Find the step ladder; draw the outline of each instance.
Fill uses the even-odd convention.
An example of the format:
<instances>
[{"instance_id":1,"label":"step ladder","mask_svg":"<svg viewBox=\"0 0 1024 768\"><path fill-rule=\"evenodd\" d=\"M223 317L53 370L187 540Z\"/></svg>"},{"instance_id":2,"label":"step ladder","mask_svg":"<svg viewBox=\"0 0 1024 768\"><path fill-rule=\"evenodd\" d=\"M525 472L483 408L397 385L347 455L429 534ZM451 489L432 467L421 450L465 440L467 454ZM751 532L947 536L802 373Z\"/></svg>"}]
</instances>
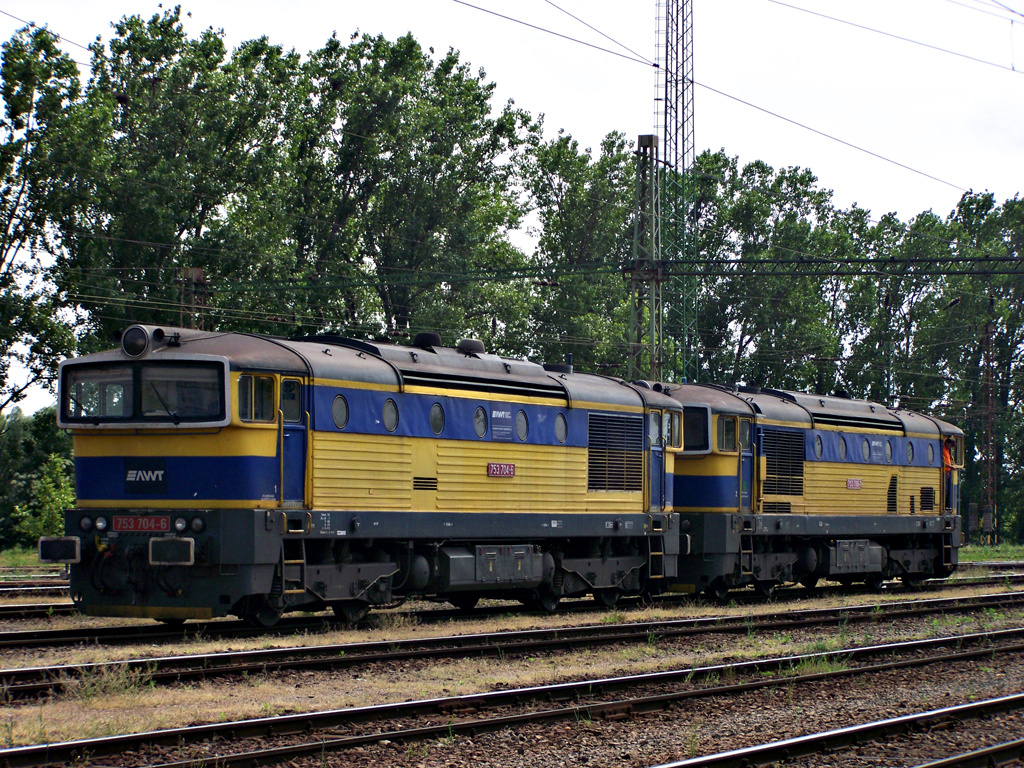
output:
<instances>
[{"instance_id":1,"label":"step ladder","mask_svg":"<svg viewBox=\"0 0 1024 768\"><path fill-rule=\"evenodd\" d=\"M305 539L290 540L283 541L282 554L283 594L288 595L304 594L306 590L306 574Z\"/></svg>"}]
</instances>

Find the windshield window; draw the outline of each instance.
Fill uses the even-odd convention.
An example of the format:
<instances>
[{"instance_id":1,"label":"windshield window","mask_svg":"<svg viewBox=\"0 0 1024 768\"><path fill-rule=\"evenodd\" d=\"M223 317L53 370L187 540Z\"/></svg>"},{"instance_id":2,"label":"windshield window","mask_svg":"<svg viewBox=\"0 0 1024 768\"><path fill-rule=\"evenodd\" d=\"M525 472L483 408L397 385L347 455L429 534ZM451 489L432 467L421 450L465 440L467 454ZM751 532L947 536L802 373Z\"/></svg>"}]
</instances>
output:
<instances>
[{"instance_id":1,"label":"windshield window","mask_svg":"<svg viewBox=\"0 0 1024 768\"><path fill-rule=\"evenodd\" d=\"M217 421L224 418L223 387L223 366L218 363L180 363L163 362L113 365L86 365L66 366L62 377L60 398L63 420L95 423L124 421L183 422Z\"/></svg>"}]
</instances>

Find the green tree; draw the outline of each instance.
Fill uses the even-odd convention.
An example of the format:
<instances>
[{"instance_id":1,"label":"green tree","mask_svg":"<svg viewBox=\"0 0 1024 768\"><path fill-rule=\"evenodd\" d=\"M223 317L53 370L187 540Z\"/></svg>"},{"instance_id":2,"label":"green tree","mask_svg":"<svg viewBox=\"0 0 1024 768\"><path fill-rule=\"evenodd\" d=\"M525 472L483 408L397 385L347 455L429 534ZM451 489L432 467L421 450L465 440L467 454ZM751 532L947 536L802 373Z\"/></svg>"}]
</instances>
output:
<instances>
[{"instance_id":1,"label":"green tree","mask_svg":"<svg viewBox=\"0 0 1024 768\"><path fill-rule=\"evenodd\" d=\"M27 506L15 508L16 528L21 537L22 542L30 546L43 536L55 536L64 534L64 511L74 505L75 499L74 485L68 475L69 460L57 454L51 454L30 482L30 498Z\"/></svg>"},{"instance_id":2,"label":"green tree","mask_svg":"<svg viewBox=\"0 0 1024 768\"><path fill-rule=\"evenodd\" d=\"M26 540L18 528L25 510L37 509L33 487L46 472L55 488L73 488L73 476L70 463L71 451L71 437L56 426L55 407L49 407L27 417L17 407L7 414L0 414L0 548L6 548L18 543L32 545L35 540ZM64 473L64 481L55 480L56 467Z\"/></svg>"},{"instance_id":3,"label":"green tree","mask_svg":"<svg viewBox=\"0 0 1024 768\"><path fill-rule=\"evenodd\" d=\"M630 143L619 133L611 133L602 142L598 153L581 149L572 136L564 135L537 145L524 163L524 181L540 224L535 261L538 269L547 275L537 286L538 299L533 311L536 351L540 358L552 362L563 362L571 353L573 362L585 370L624 375L629 316L629 292L620 270L631 256L636 167Z\"/></svg>"},{"instance_id":4,"label":"green tree","mask_svg":"<svg viewBox=\"0 0 1024 768\"><path fill-rule=\"evenodd\" d=\"M208 231L216 226L234 197L266 184L265 169L275 163L284 98L298 59L261 39L245 43L228 58L221 33L208 28L195 39L188 38L180 22L178 7L145 21L135 15L116 23L110 45L92 44L92 74L79 108L90 139L82 145L77 163L54 180L76 190L76 195L53 219L61 241L54 277L89 314L90 328L104 340L130 322L193 323L191 300L183 299L183 281L190 277L185 268L204 268L212 277L238 270L239 265L208 244Z\"/></svg>"},{"instance_id":5,"label":"green tree","mask_svg":"<svg viewBox=\"0 0 1024 768\"><path fill-rule=\"evenodd\" d=\"M53 211L61 206L67 193L56 178L69 159L62 138L70 133L75 120L73 106L81 91L75 63L59 49L57 37L46 28L23 28L4 44L0 83L5 108L0 126L0 410L21 400L31 384L51 384L60 358L75 346L73 335L59 317L60 310L67 305L62 294L56 293L45 279L44 269L48 266L50 241L47 223ZM12 364L26 371L24 377L12 376Z\"/></svg>"},{"instance_id":6,"label":"green tree","mask_svg":"<svg viewBox=\"0 0 1024 768\"><path fill-rule=\"evenodd\" d=\"M842 308L843 282L815 275L813 254L826 253L836 247L831 225L834 216L829 191L816 187L817 179L807 170L793 167L778 171L759 161L739 168L737 161L720 154L703 153L697 160L694 201L699 275L702 285L699 296L701 376L704 381L737 382L828 392L834 387L842 339L836 319Z\"/></svg>"}]
</instances>

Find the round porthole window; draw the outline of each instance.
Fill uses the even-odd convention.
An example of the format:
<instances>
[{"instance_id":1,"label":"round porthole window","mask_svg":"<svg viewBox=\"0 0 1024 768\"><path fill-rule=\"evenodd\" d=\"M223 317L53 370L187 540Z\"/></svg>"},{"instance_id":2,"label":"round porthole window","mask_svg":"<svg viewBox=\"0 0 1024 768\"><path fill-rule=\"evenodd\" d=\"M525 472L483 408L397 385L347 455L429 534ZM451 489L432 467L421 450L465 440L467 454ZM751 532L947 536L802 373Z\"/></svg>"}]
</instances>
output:
<instances>
[{"instance_id":1,"label":"round porthole window","mask_svg":"<svg viewBox=\"0 0 1024 768\"><path fill-rule=\"evenodd\" d=\"M486 436L488 423L486 411L483 407L478 407L474 414L473 421L474 431L479 438L483 438Z\"/></svg>"},{"instance_id":2,"label":"round porthole window","mask_svg":"<svg viewBox=\"0 0 1024 768\"><path fill-rule=\"evenodd\" d=\"M934 465L935 455L935 450L933 445L929 444L927 448L927 457L929 465Z\"/></svg>"},{"instance_id":3,"label":"round porthole window","mask_svg":"<svg viewBox=\"0 0 1024 768\"><path fill-rule=\"evenodd\" d=\"M862 441L862 457L864 462L870 462L871 455L869 439L865 438Z\"/></svg>"},{"instance_id":4,"label":"round porthole window","mask_svg":"<svg viewBox=\"0 0 1024 768\"><path fill-rule=\"evenodd\" d=\"M908 464L912 464L914 459L914 447L912 443L908 442L906 445L906 459Z\"/></svg>"},{"instance_id":5,"label":"round porthole window","mask_svg":"<svg viewBox=\"0 0 1024 768\"><path fill-rule=\"evenodd\" d=\"M823 454L823 441L821 435L816 435L814 441L814 454L817 459L821 459Z\"/></svg>"},{"instance_id":6,"label":"round porthole window","mask_svg":"<svg viewBox=\"0 0 1024 768\"><path fill-rule=\"evenodd\" d=\"M529 429L528 417L523 410L518 410L516 417L516 432L520 441L525 441L528 435Z\"/></svg>"},{"instance_id":7,"label":"round porthole window","mask_svg":"<svg viewBox=\"0 0 1024 768\"><path fill-rule=\"evenodd\" d=\"M440 435L444 429L445 423L445 416L443 408L439 403L434 403L431 409L429 417L431 430L436 435Z\"/></svg>"},{"instance_id":8,"label":"round porthole window","mask_svg":"<svg viewBox=\"0 0 1024 768\"><path fill-rule=\"evenodd\" d=\"M555 423L555 432L556 438L559 443L564 443L567 438L567 423L563 414L559 413L556 418Z\"/></svg>"},{"instance_id":9,"label":"round porthole window","mask_svg":"<svg viewBox=\"0 0 1024 768\"><path fill-rule=\"evenodd\" d=\"M383 409L383 420L385 428L390 432L394 432L398 425L399 421L399 414L398 407L394 400L389 398L385 403Z\"/></svg>"},{"instance_id":10,"label":"round porthole window","mask_svg":"<svg viewBox=\"0 0 1024 768\"><path fill-rule=\"evenodd\" d=\"M840 459L841 460L845 461L847 457L847 443L844 437L840 435L838 442L838 447Z\"/></svg>"},{"instance_id":11,"label":"round porthole window","mask_svg":"<svg viewBox=\"0 0 1024 768\"><path fill-rule=\"evenodd\" d=\"M349 410L346 398L341 395L337 395L334 399L331 410L334 423L338 429L344 429L347 425L349 418Z\"/></svg>"},{"instance_id":12,"label":"round porthole window","mask_svg":"<svg viewBox=\"0 0 1024 768\"><path fill-rule=\"evenodd\" d=\"M891 441L887 440L885 444L885 459L887 463L891 463L893 455L893 450Z\"/></svg>"}]
</instances>

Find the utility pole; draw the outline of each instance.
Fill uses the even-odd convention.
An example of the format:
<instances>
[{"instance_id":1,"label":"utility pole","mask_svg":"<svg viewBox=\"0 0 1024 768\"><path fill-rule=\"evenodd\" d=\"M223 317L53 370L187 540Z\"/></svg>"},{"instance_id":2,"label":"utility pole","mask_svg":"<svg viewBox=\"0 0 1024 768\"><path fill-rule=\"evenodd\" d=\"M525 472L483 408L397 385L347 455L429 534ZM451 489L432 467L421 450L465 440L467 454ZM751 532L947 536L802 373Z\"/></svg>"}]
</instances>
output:
<instances>
[{"instance_id":1,"label":"utility pole","mask_svg":"<svg viewBox=\"0 0 1024 768\"><path fill-rule=\"evenodd\" d=\"M982 504L981 539L983 543L990 544L995 543L997 524L997 502L998 460L996 447L995 360L993 348L996 324L990 320L984 327L982 374L982 392L983 436L982 459L984 482L982 494Z\"/></svg>"},{"instance_id":2,"label":"utility pole","mask_svg":"<svg viewBox=\"0 0 1024 768\"><path fill-rule=\"evenodd\" d=\"M205 314L209 290L203 269L196 267L182 267L176 282L180 285L179 312L179 326L205 330Z\"/></svg>"},{"instance_id":3,"label":"utility pole","mask_svg":"<svg viewBox=\"0 0 1024 768\"><path fill-rule=\"evenodd\" d=\"M664 170L661 187L663 223L661 248L663 262L692 266L697 262L694 221L691 217L695 195L692 173L695 159L693 56L693 0L658 0L658 21L660 26L657 37L659 74L656 90L656 118L662 138ZM668 283L668 335L673 341L673 373L690 381L696 381L698 371L696 302L698 282L691 268L686 275L675 274Z\"/></svg>"},{"instance_id":4,"label":"utility pole","mask_svg":"<svg viewBox=\"0 0 1024 768\"><path fill-rule=\"evenodd\" d=\"M627 379L647 378L656 381L662 378L662 357L663 321L662 286L664 271L661 259L660 238L661 226L658 161L658 137L654 135L641 135L638 139L636 195L632 260L623 270L630 287L631 313Z\"/></svg>"}]
</instances>

